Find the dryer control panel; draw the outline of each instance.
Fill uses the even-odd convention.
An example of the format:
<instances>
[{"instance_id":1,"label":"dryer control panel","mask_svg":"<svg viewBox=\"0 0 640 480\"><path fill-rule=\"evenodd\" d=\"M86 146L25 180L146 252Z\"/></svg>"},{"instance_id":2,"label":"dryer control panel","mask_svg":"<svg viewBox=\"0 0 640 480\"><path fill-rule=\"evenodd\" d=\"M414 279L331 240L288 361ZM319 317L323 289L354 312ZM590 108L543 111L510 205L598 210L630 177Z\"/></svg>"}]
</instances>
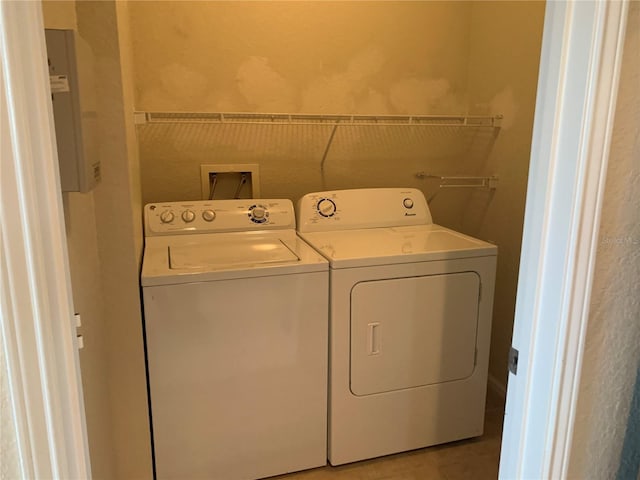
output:
<instances>
[{"instance_id":1,"label":"dryer control panel","mask_svg":"<svg viewBox=\"0 0 640 480\"><path fill-rule=\"evenodd\" d=\"M295 215L292 202L287 199L240 199L238 200L218 200L174 202L161 202L146 205L144 209L145 231L146 236L225 232L256 230L287 229L295 229Z\"/></svg>"},{"instance_id":2,"label":"dryer control panel","mask_svg":"<svg viewBox=\"0 0 640 480\"><path fill-rule=\"evenodd\" d=\"M368 189L340 190L310 193L300 199L297 211L298 228L300 232L306 232L370 228L416 225L427 225L433 223L429 209L423 193L419 190L410 188L374 188Z\"/></svg>"}]
</instances>

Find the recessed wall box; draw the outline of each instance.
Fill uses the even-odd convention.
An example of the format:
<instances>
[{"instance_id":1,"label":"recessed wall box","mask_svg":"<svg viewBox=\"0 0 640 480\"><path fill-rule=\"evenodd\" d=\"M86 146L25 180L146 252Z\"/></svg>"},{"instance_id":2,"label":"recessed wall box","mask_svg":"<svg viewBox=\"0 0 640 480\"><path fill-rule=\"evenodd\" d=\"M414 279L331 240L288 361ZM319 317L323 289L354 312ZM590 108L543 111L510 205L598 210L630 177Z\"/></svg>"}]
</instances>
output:
<instances>
[{"instance_id":1,"label":"recessed wall box","mask_svg":"<svg viewBox=\"0 0 640 480\"><path fill-rule=\"evenodd\" d=\"M101 168L95 142L96 126L96 94L94 86L93 66L93 54L88 44L72 30L45 29L53 111L62 191L88 192L101 180Z\"/></svg>"},{"instance_id":2,"label":"recessed wall box","mask_svg":"<svg viewBox=\"0 0 640 480\"><path fill-rule=\"evenodd\" d=\"M259 168L258 164L201 164L201 189L202 199L228 199L251 198L260 198Z\"/></svg>"}]
</instances>

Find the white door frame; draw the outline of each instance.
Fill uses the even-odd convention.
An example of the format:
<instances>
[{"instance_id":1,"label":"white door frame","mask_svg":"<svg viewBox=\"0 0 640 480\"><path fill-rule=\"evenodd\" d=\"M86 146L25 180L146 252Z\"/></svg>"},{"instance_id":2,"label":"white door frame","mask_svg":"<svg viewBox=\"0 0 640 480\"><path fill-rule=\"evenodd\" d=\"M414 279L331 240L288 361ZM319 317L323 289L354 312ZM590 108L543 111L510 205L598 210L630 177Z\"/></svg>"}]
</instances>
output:
<instances>
[{"instance_id":1,"label":"white door frame","mask_svg":"<svg viewBox=\"0 0 640 480\"><path fill-rule=\"evenodd\" d=\"M600 218L626 24L627 2L591 1L549 1L547 5L539 78L514 328L512 345L519 351L517 375L509 374L500 470L500 478L566 478L568 468L583 353L583 346L588 318Z\"/></svg>"},{"instance_id":2,"label":"white door frame","mask_svg":"<svg viewBox=\"0 0 640 480\"><path fill-rule=\"evenodd\" d=\"M1 309L0 325L5 361L20 473L22 478L47 478L70 479L91 478L75 325L73 312L64 222L50 94L43 21L40 2L1 1L0 6L0 253L0 287Z\"/></svg>"},{"instance_id":3,"label":"white door frame","mask_svg":"<svg viewBox=\"0 0 640 480\"><path fill-rule=\"evenodd\" d=\"M562 478L566 473L582 354L608 150L616 93L627 5L619 2L548 2L547 8L532 151L513 344L520 351L518 376L510 375L500 471L501 478ZM90 478L90 469L70 293L70 284L49 92L43 27L40 2L0 2L0 30L2 62L2 99L1 244L2 328L23 477Z\"/></svg>"}]
</instances>

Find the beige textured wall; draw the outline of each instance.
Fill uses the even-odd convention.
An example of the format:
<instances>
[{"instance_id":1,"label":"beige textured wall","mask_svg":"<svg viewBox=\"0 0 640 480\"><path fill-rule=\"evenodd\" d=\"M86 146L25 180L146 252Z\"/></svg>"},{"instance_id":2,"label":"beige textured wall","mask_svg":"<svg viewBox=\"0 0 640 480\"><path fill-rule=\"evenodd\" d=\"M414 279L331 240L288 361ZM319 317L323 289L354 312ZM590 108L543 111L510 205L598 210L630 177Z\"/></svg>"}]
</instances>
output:
<instances>
[{"instance_id":1,"label":"beige textured wall","mask_svg":"<svg viewBox=\"0 0 640 480\"><path fill-rule=\"evenodd\" d=\"M73 297L75 311L81 314L83 324L79 331L83 334L85 348L79 351L92 472L95 479L113 479L114 463L108 381L108 370L106 338L106 326L104 312L103 293L97 236L94 192L84 193L63 193L63 200ZM47 1L42 3L45 28L71 29L77 30L77 20L74 1Z\"/></svg>"},{"instance_id":2,"label":"beige textured wall","mask_svg":"<svg viewBox=\"0 0 640 480\"><path fill-rule=\"evenodd\" d=\"M490 372L492 382L502 388L506 388L507 360L512 334L530 153L545 4L538 2L474 2L471 17L471 43L468 84L471 113L501 113L505 115L504 124L487 156L475 165L477 174L489 175L496 174L499 178L499 188L492 194L480 191L472 193L464 209L461 229L466 233L495 242L499 247L491 347ZM442 194L436 201L443 202L450 200Z\"/></svg>"},{"instance_id":3,"label":"beige textured wall","mask_svg":"<svg viewBox=\"0 0 640 480\"><path fill-rule=\"evenodd\" d=\"M133 95L130 70L129 42L120 38L128 33L128 25L122 25L117 11L127 6L113 1L96 2L44 1L43 6L46 27L76 29L93 51L97 94L98 128L98 152L102 162L103 182L88 194L68 193L63 195L68 246L75 308L82 315L85 346L80 355L93 478L100 479L152 478L152 472L138 281L138 271L142 248L140 187L135 136L131 116Z\"/></svg>"},{"instance_id":4,"label":"beige textured wall","mask_svg":"<svg viewBox=\"0 0 640 480\"><path fill-rule=\"evenodd\" d=\"M134 73L134 62L132 45L129 6L129 2L116 1L115 5L120 59L120 66L122 86L123 116L122 120L126 142L128 187L130 191L130 208L128 212L132 222L134 255L140 265L141 263L143 249L142 200L139 151L133 115L129 114L135 110Z\"/></svg>"},{"instance_id":5,"label":"beige textured wall","mask_svg":"<svg viewBox=\"0 0 640 480\"><path fill-rule=\"evenodd\" d=\"M290 2L168 2L133 2L130 7L136 67L137 108L151 111L236 111L334 113L416 113L425 111L454 110L464 99L466 72L466 52L468 40L468 5L460 2L334 2L330 1Z\"/></svg>"},{"instance_id":6,"label":"beige textured wall","mask_svg":"<svg viewBox=\"0 0 640 480\"><path fill-rule=\"evenodd\" d=\"M76 29L77 22L75 8L75 0L46 0L42 2L42 6L45 28L60 29Z\"/></svg>"},{"instance_id":7,"label":"beige textured wall","mask_svg":"<svg viewBox=\"0 0 640 480\"><path fill-rule=\"evenodd\" d=\"M136 108L147 111L220 111L395 114L460 113L466 110L470 4L463 2L139 2L130 5L135 62ZM381 186L412 186L433 189L435 184L415 179L415 173L429 168L437 173L465 172L464 160L483 153L492 140L491 132L437 127L339 127L322 172L319 165L332 130L330 126L149 125L139 128L144 202L200 198L200 163L259 163L262 196L297 198L311 190ZM435 218L456 218L441 205Z\"/></svg>"},{"instance_id":8,"label":"beige textured wall","mask_svg":"<svg viewBox=\"0 0 640 480\"><path fill-rule=\"evenodd\" d=\"M75 311L81 315L83 325L78 331L83 334L84 347L80 352L80 361L92 473L95 479L105 479L113 478L113 463L112 415L109 399L108 370L108 345L106 336L108 327L104 313L104 300L96 225L95 200L93 193L64 193L63 198L73 298Z\"/></svg>"},{"instance_id":9,"label":"beige textured wall","mask_svg":"<svg viewBox=\"0 0 640 480\"><path fill-rule=\"evenodd\" d=\"M133 131L131 115L132 110L127 55L121 56L121 29L126 30L126 25L119 25L118 11L119 7L115 1L81 1L76 6L79 32L92 47L95 55L100 137L100 152L102 164L102 182L94 191L97 236L101 273L108 362L109 397L115 461L113 478L124 479L152 478L148 411L139 289L139 270L142 240L141 236L140 189L137 177L137 151L132 146Z\"/></svg>"},{"instance_id":10,"label":"beige textured wall","mask_svg":"<svg viewBox=\"0 0 640 480\"><path fill-rule=\"evenodd\" d=\"M640 97L637 92L640 80L640 2L630 2L630 6L621 75L605 191L589 322L584 349L584 356L569 473L569 478L582 479L616 478L632 394L640 361L640 297L638 293L638 280L640 276L640 138Z\"/></svg>"}]
</instances>

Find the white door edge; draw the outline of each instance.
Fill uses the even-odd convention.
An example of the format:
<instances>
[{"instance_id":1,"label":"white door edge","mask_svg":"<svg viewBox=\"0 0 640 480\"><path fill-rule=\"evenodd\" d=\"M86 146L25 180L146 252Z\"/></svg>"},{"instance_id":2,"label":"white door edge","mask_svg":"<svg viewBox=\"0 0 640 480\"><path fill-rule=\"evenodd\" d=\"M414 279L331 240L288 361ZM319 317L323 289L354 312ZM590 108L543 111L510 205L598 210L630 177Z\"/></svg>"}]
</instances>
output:
<instances>
[{"instance_id":1,"label":"white door edge","mask_svg":"<svg viewBox=\"0 0 640 480\"><path fill-rule=\"evenodd\" d=\"M73 312L63 212L53 125L43 21L40 2L0 2L0 131L1 135L0 222L0 271L2 307L0 321L9 393L22 478L91 478L75 325Z\"/></svg>"},{"instance_id":2,"label":"white door edge","mask_svg":"<svg viewBox=\"0 0 640 480\"><path fill-rule=\"evenodd\" d=\"M589 307L602 201L626 22L627 2L591 2L570 1L547 3L530 168L513 341L513 345L519 352L518 373L509 377L500 469L500 478L565 478L568 468Z\"/></svg>"}]
</instances>

